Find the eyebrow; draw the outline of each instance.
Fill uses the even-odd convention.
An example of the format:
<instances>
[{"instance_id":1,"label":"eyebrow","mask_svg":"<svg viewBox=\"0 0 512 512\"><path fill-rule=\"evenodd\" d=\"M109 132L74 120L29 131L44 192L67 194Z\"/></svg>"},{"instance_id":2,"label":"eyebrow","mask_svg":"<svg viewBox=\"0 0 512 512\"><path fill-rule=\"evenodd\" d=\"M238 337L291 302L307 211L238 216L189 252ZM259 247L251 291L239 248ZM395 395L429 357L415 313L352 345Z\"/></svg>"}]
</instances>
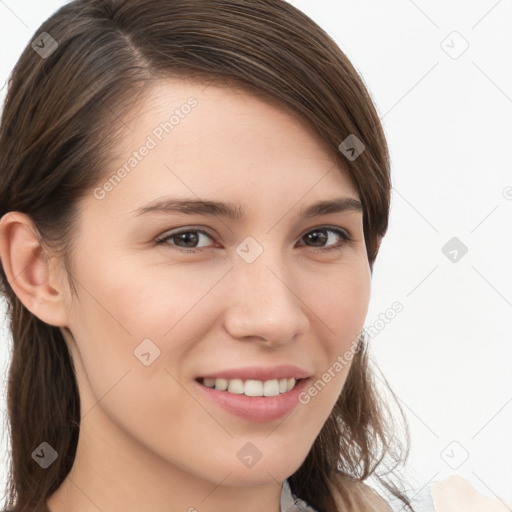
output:
<instances>
[{"instance_id":1,"label":"eyebrow","mask_svg":"<svg viewBox=\"0 0 512 512\"><path fill-rule=\"evenodd\" d=\"M166 198L165 199L157 200L132 212L134 217L140 216L156 212L169 214L178 213L192 215L219 216L236 221L244 220L245 216L244 210L242 206L236 203L201 200L197 200ZM315 203L309 206L300 213L303 218L311 218L328 214L350 211L363 212L362 203L357 199L350 197L339 197L330 200L326 200Z\"/></svg>"}]
</instances>

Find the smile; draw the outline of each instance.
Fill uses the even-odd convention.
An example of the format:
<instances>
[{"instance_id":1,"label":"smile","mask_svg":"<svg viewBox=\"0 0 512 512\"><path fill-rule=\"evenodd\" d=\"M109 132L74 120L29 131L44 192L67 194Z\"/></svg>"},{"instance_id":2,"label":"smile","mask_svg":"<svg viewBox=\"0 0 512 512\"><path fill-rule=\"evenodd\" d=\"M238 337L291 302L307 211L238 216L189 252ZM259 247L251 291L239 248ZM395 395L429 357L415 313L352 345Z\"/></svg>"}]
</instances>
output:
<instances>
[{"instance_id":1,"label":"smile","mask_svg":"<svg viewBox=\"0 0 512 512\"><path fill-rule=\"evenodd\" d=\"M298 381L294 378L287 378L267 380L265 381L249 379L245 381L241 379L205 378L201 378L197 380L205 386L220 391L225 391L228 393L241 395L242 394L252 397L267 397L276 396L291 391L295 386Z\"/></svg>"}]
</instances>

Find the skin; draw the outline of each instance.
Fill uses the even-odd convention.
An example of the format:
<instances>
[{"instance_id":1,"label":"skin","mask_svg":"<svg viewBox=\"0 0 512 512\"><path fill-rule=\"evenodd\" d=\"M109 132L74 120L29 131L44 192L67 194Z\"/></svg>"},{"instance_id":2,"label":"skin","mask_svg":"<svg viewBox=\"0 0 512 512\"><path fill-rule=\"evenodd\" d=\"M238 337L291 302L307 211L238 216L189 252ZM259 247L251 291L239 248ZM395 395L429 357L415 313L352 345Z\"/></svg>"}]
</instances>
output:
<instances>
[{"instance_id":1,"label":"skin","mask_svg":"<svg viewBox=\"0 0 512 512\"><path fill-rule=\"evenodd\" d=\"M198 394L194 379L203 373L243 366L294 364L309 371L313 383L348 349L363 327L370 298L371 275L365 246L361 211L348 211L301 219L301 210L315 202L341 196L360 199L353 183L312 129L286 108L233 88L200 85L175 79L157 82L126 121L130 128L106 176L116 171L171 112L193 96L199 103L103 200L91 193L82 200L72 260L78 299L71 293L61 262L39 244L29 217L16 211L5 214L0 223L0 255L12 287L28 309L45 322L63 328L74 361L81 400L81 428L75 464L62 486L47 500L51 512L177 511L223 512L243 508L245 512L280 512L281 483L300 467L343 388L350 362L306 405L298 404L286 418L256 424L233 415ZM239 221L213 216L157 213L135 217L132 211L164 196L236 202L243 206L247 218ZM199 235L197 254L181 252L179 237L158 245L154 241L172 230L191 227L206 230L214 236ZM146 367L133 352L147 337L160 349L160 355ZM235 250L250 235L264 250L250 265ZM250 469L239 461L237 452L250 441L263 455ZM344 228L354 240L350 244L324 227ZM329 238L316 243L305 235L318 229ZM321 247L339 245L341 249L322 254Z\"/></svg>"}]
</instances>

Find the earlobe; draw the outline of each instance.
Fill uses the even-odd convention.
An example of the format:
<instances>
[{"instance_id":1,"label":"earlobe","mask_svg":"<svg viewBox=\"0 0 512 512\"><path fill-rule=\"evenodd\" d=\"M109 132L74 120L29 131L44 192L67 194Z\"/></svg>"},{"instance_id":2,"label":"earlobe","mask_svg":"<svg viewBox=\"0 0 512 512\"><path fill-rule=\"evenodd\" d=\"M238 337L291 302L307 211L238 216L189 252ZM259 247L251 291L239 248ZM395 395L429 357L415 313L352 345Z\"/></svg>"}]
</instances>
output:
<instances>
[{"instance_id":1,"label":"earlobe","mask_svg":"<svg viewBox=\"0 0 512 512\"><path fill-rule=\"evenodd\" d=\"M40 241L36 227L30 217L20 212L8 212L0 220L0 259L7 279L14 292L27 309L44 322L51 325L60 326L66 325L67 317L63 299L63 294L59 286L54 284L56 281L50 259Z\"/></svg>"}]
</instances>

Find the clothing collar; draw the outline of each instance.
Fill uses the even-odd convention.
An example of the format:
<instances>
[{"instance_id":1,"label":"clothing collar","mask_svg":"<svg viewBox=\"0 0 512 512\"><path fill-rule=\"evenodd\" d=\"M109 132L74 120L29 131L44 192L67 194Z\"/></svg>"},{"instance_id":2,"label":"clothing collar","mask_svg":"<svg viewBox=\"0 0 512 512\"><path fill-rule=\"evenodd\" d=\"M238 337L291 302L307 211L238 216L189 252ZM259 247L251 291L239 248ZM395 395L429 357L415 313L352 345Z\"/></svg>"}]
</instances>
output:
<instances>
[{"instance_id":1,"label":"clothing collar","mask_svg":"<svg viewBox=\"0 0 512 512\"><path fill-rule=\"evenodd\" d=\"M281 500L281 512L318 512L304 501L298 498L292 493L288 480L285 480L282 485Z\"/></svg>"}]
</instances>

